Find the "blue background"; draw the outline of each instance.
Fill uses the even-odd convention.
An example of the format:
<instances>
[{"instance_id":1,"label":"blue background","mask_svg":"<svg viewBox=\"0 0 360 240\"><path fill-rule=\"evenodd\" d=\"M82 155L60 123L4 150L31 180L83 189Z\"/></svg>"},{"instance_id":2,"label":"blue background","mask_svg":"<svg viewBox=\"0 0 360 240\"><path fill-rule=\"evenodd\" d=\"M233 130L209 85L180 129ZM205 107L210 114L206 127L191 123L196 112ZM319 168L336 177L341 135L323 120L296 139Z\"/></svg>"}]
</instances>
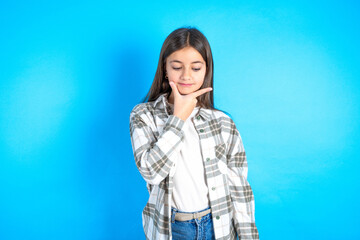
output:
<instances>
[{"instance_id":1,"label":"blue background","mask_svg":"<svg viewBox=\"0 0 360 240\"><path fill-rule=\"evenodd\" d=\"M17 239L144 239L141 221L141 212L148 198L145 182L137 170L132 153L129 131L129 112L148 91L154 76L162 43L170 32L179 27L191 25L197 27L207 36L213 51L215 67L214 90L216 107L225 110L231 114L242 136L249 164L249 180L255 195L257 225L262 239L359 239L359 173L360 67L360 26L359 3L355 1L260 1L159 1L155 3L148 1L65 1L56 3L45 1L3 1L0 10L0 223L0 239L8 240Z\"/></svg>"}]
</instances>

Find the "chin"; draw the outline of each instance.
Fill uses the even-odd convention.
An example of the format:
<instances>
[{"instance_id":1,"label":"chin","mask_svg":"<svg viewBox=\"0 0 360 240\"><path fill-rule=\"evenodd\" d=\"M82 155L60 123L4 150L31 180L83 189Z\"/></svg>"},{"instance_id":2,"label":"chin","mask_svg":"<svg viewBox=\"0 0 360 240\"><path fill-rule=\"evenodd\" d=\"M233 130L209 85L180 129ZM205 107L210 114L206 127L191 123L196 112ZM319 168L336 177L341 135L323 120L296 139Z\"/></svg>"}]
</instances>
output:
<instances>
[{"instance_id":1,"label":"chin","mask_svg":"<svg viewBox=\"0 0 360 240\"><path fill-rule=\"evenodd\" d=\"M179 91L182 95L186 95L191 93L195 91L188 89L185 90L179 90Z\"/></svg>"},{"instance_id":2,"label":"chin","mask_svg":"<svg viewBox=\"0 0 360 240\"><path fill-rule=\"evenodd\" d=\"M184 95L184 94L188 94L198 91L196 90L200 90L199 89L193 86L192 87L188 88L190 87L178 87L179 92Z\"/></svg>"}]
</instances>

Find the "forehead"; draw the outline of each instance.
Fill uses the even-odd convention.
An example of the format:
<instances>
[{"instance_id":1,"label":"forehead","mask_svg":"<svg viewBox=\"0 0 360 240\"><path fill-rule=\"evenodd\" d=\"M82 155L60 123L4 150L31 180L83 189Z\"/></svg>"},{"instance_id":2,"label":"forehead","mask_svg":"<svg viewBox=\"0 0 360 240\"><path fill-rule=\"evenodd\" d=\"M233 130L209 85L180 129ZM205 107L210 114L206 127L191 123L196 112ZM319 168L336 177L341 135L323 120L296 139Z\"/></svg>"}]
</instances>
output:
<instances>
[{"instance_id":1,"label":"forehead","mask_svg":"<svg viewBox=\"0 0 360 240\"><path fill-rule=\"evenodd\" d=\"M175 60L182 61L180 62L186 63L190 63L195 61L199 61L204 62L204 60L200 53L194 48L189 46L182 49L176 51L171 54L167 59L168 61Z\"/></svg>"}]
</instances>

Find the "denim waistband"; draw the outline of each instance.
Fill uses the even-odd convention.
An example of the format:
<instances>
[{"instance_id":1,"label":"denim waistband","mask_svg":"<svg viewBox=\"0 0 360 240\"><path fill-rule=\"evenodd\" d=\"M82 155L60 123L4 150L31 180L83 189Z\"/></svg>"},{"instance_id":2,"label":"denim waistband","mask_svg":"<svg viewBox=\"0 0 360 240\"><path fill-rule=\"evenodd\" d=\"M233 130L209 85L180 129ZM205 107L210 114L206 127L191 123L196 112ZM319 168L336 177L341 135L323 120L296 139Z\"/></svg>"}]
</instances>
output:
<instances>
[{"instance_id":1,"label":"denim waistband","mask_svg":"<svg viewBox=\"0 0 360 240\"><path fill-rule=\"evenodd\" d=\"M176 212L185 213L195 213L204 211L210 209L210 206L209 206L206 208L198 211L192 212L187 212L179 210L174 207L171 207L171 210Z\"/></svg>"}]
</instances>

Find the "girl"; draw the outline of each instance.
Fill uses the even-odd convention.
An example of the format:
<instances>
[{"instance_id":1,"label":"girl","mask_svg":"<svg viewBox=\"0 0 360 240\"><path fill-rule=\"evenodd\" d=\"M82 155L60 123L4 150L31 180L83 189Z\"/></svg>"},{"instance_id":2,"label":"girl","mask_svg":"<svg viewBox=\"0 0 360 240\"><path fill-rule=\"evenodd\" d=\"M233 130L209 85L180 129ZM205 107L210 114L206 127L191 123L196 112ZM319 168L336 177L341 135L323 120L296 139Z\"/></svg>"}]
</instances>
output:
<instances>
[{"instance_id":1,"label":"girl","mask_svg":"<svg viewBox=\"0 0 360 240\"><path fill-rule=\"evenodd\" d=\"M254 216L254 199L252 190L247 180L247 163L241 137L232 119L226 114L214 108L213 95L213 61L210 46L205 36L198 30L194 28L179 28L172 32L166 39L162 47L155 77L149 92L142 103L135 106L130 113L130 132L133 151L137 168L146 182L150 197L142 213L142 220L146 239L237 239L259 239Z\"/></svg>"}]
</instances>

